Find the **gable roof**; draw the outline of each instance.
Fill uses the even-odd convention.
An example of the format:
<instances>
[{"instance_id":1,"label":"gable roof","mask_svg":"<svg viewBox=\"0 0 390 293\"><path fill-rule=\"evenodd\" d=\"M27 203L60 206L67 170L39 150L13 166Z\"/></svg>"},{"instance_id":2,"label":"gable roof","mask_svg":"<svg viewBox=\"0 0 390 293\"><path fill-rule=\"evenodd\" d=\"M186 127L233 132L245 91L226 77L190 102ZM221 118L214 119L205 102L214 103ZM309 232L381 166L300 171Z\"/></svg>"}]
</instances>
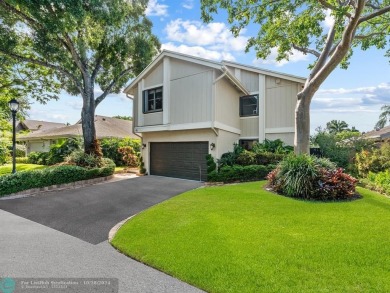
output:
<instances>
[{"instance_id":1,"label":"gable roof","mask_svg":"<svg viewBox=\"0 0 390 293\"><path fill-rule=\"evenodd\" d=\"M363 136L366 138L378 140L383 140L389 138L390 138L390 125L388 126L381 128L383 129L375 130L371 131L364 134Z\"/></svg>"},{"instance_id":2,"label":"gable roof","mask_svg":"<svg viewBox=\"0 0 390 293\"><path fill-rule=\"evenodd\" d=\"M53 128L57 128L66 126L66 124L64 123L50 122L46 121L36 120L27 119L23 121L19 121L19 122L25 130L35 131L40 130L45 130Z\"/></svg>"},{"instance_id":3,"label":"gable roof","mask_svg":"<svg viewBox=\"0 0 390 293\"><path fill-rule=\"evenodd\" d=\"M132 131L132 121L115 118L96 115L95 118L96 135L98 139L105 138L115 137L116 138L124 138L128 137L133 138L138 138ZM33 132L23 136L16 138L20 141L24 141L43 139L53 139L69 137L77 137L82 136L82 129L81 120L76 123L77 124L57 128Z\"/></svg>"},{"instance_id":4,"label":"gable roof","mask_svg":"<svg viewBox=\"0 0 390 293\"><path fill-rule=\"evenodd\" d=\"M171 51L165 49L133 80L124 90L125 93L129 93L132 88L148 73L159 64L164 57L170 57L206 66L220 70L224 73L229 70L225 66L230 66L243 69L254 72L271 76L273 76L289 80L296 82L305 83L306 78L273 71L259 68L229 61L223 61L219 62L206 59L189 55ZM230 72L227 76L232 83L236 86L239 84L238 88L246 89L237 78Z\"/></svg>"}]
</instances>

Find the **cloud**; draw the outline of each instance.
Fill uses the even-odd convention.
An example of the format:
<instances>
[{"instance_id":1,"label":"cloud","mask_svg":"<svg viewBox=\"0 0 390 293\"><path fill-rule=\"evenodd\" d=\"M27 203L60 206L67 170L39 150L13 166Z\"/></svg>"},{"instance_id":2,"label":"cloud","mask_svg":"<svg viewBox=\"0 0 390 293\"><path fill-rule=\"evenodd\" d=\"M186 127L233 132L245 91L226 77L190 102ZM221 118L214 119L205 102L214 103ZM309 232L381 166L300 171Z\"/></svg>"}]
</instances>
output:
<instances>
[{"instance_id":1,"label":"cloud","mask_svg":"<svg viewBox=\"0 0 390 293\"><path fill-rule=\"evenodd\" d=\"M336 106L341 107L352 107L357 105L364 106L377 106L389 103L390 91L390 83L381 83L375 86L365 87L361 87L349 89L342 88L334 89L327 89L319 90L316 97L313 101L315 106L324 107L332 107Z\"/></svg>"},{"instance_id":2,"label":"cloud","mask_svg":"<svg viewBox=\"0 0 390 293\"><path fill-rule=\"evenodd\" d=\"M204 24L202 22L189 20L184 20L180 19L173 20L166 26L165 31L167 35L167 39L170 41L184 43L187 45L204 46L208 46L215 50L234 51L244 51L248 38L242 35L235 38L224 23L216 22Z\"/></svg>"},{"instance_id":3,"label":"cloud","mask_svg":"<svg viewBox=\"0 0 390 293\"><path fill-rule=\"evenodd\" d=\"M273 48L272 48L269 56L265 59L257 59L257 58L253 60L253 64L258 65L256 66L263 64L271 64L276 66L281 67L289 63L294 63L302 61L306 61L309 60L309 56L304 54L301 52L294 49L293 49L289 55L289 60L285 60L277 61L276 59L278 54L277 50L279 49L275 47Z\"/></svg>"},{"instance_id":4,"label":"cloud","mask_svg":"<svg viewBox=\"0 0 390 293\"><path fill-rule=\"evenodd\" d=\"M158 0L149 0L148 6L147 7L145 11L145 14L148 16L168 16L168 5L162 4L159 3Z\"/></svg>"},{"instance_id":5,"label":"cloud","mask_svg":"<svg viewBox=\"0 0 390 293\"><path fill-rule=\"evenodd\" d=\"M328 29L333 25L335 20L333 16L331 14L331 10L329 9L327 9L325 13L326 13L326 15L324 21L321 22L321 26L324 28Z\"/></svg>"},{"instance_id":6,"label":"cloud","mask_svg":"<svg viewBox=\"0 0 390 293\"><path fill-rule=\"evenodd\" d=\"M46 121L52 122L67 123L70 117L68 115L60 113L59 114L57 110L53 109L40 110L38 109L31 109L27 112L29 113L29 117L30 119Z\"/></svg>"},{"instance_id":7,"label":"cloud","mask_svg":"<svg viewBox=\"0 0 390 293\"><path fill-rule=\"evenodd\" d=\"M66 104L67 105L71 107L72 109L77 110L81 110L82 108L83 103L81 99L74 101L67 101Z\"/></svg>"},{"instance_id":8,"label":"cloud","mask_svg":"<svg viewBox=\"0 0 390 293\"><path fill-rule=\"evenodd\" d=\"M194 0L186 0L182 2L181 5L183 8L191 10L192 8L193 10L194 4Z\"/></svg>"},{"instance_id":9,"label":"cloud","mask_svg":"<svg viewBox=\"0 0 390 293\"><path fill-rule=\"evenodd\" d=\"M209 50L203 47L199 46L198 46L176 45L171 42L163 44L162 45L162 49L164 49L176 52L190 55L207 59L215 60L217 61L222 60L235 61L234 57L231 53L227 52L223 52L214 50Z\"/></svg>"}]
</instances>

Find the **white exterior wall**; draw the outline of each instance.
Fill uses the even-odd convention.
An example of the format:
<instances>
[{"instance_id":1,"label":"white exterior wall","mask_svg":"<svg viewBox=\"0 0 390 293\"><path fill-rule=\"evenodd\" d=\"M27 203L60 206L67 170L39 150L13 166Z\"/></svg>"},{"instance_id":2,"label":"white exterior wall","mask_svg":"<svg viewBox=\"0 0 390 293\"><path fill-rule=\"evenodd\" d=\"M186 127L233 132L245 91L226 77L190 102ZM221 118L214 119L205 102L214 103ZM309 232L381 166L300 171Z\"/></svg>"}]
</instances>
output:
<instances>
[{"instance_id":1,"label":"white exterior wall","mask_svg":"<svg viewBox=\"0 0 390 293\"><path fill-rule=\"evenodd\" d=\"M238 92L231 84L231 83L224 78L222 78L215 83L215 121L236 129L238 130L240 129L239 108L239 98L242 93Z\"/></svg>"},{"instance_id":2,"label":"white exterior wall","mask_svg":"<svg viewBox=\"0 0 390 293\"><path fill-rule=\"evenodd\" d=\"M217 150L215 155L213 155L214 158L219 159L222 155L223 154L230 151L233 151L234 146L235 145L233 144L238 142L240 136L237 134L231 132L220 130L219 131L216 146L216 150Z\"/></svg>"},{"instance_id":3,"label":"white exterior wall","mask_svg":"<svg viewBox=\"0 0 390 293\"><path fill-rule=\"evenodd\" d=\"M241 117L240 121L241 137L243 139L247 138L249 139L254 138L258 139L259 135L259 117Z\"/></svg>"}]
</instances>

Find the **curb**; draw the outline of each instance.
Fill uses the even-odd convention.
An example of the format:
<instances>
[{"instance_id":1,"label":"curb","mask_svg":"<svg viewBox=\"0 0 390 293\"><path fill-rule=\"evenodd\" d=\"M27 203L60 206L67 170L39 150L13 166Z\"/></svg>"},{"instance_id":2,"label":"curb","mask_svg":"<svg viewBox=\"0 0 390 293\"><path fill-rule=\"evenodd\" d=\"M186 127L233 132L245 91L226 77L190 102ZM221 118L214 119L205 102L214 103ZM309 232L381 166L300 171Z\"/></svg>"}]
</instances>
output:
<instances>
[{"instance_id":1,"label":"curb","mask_svg":"<svg viewBox=\"0 0 390 293\"><path fill-rule=\"evenodd\" d=\"M132 218L138 214L135 214L125 219L118 223L112 228L111 229L108 234L108 241L110 244L112 240L117 232L121 227L123 225Z\"/></svg>"}]
</instances>

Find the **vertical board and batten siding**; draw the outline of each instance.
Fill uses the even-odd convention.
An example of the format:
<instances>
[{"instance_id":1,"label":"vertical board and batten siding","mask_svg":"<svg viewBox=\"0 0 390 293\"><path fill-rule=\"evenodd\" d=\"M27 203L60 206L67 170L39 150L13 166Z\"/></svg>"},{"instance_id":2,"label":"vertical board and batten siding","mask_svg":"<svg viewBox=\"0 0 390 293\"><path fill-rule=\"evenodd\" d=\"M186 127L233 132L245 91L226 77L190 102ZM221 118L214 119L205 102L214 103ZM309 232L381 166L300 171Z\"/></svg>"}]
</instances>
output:
<instances>
[{"instance_id":1,"label":"vertical board and batten siding","mask_svg":"<svg viewBox=\"0 0 390 293\"><path fill-rule=\"evenodd\" d=\"M244 138L254 138L259 137L259 117L252 117L248 118L241 118L240 121L241 137Z\"/></svg>"},{"instance_id":2,"label":"vertical board and batten siding","mask_svg":"<svg viewBox=\"0 0 390 293\"><path fill-rule=\"evenodd\" d=\"M271 77L266 77L266 123L265 128L275 128L294 127L295 123L294 120L294 116L297 97L296 98L298 88L296 83L283 80L279 79L281 83L277 84L276 82L277 78Z\"/></svg>"},{"instance_id":3,"label":"vertical board and batten siding","mask_svg":"<svg viewBox=\"0 0 390 293\"><path fill-rule=\"evenodd\" d=\"M266 139L271 140L275 140L279 139L283 141L286 144L292 146L294 145L294 133L292 132L290 133L267 133L265 136Z\"/></svg>"},{"instance_id":4,"label":"vertical board and batten siding","mask_svg":"<svg viewBox=\"0 0 390 293\"><path fill-rule=\"evenodd\" d=\"M217 146L216 151L215 158L219 159L223 154L229 152L233 151L234 147L234 143L238 142L240 136L237 134L230 132L222 130L219 130L219 134L217 138L216 136L217 142Z\"/></svg>"},{"instance_id":5,"label":"vertical board and batten siding","mask_svg":"<svg viewBox=\"0 0 390 293\"><path fill-rule=\"evenodd\" d=\"M163 124L163 112L161 111L159 112L157 112L144 114L144 126L148 126L159 125Z\"/></svg>"},{"instance_id":6,"label":"vertical board and batten siding","mask_svg":"<svg viewBox=\"0 0 390 293\"><path fill-rule=\"evenodd\" d=\"M259 90L259 75L258 73L250 72L245 70L241 70L240 76L241 75L240 81L249 92L258 92Z\"/></svg>"},{"instance_id":7,"label":"vertical board and batten siding","mask_svg":"<svg viewBox=\"0 0 390 293\"><path fill-rule=\"evenodd\" d=\"M240 128L239 109L239 98L240 94L224 77L215 84L216 88L215 95L215 106L216 112L215 121L216 121L234 128L238 129Z\"/></svg>"},{"instance_id":8,"label":"vertical board and batten siding","mask_svg":"<svg viewBox=\"0 0 390 293\"><path fill-rule=\"evenodd\" d=\"M149 73L144 79L145 79L144 87L146 88L150 88L154 87L163 83L163 63L161 62L160 64L156 66L154 70Z\"/></svg>"},{"instance_id":9,"label":"vertical board and batten siding","mask_svg":"<svg viewBox=\"0 0 390 293\"><path fill-rule=\"evenodd\" d=\"M170 124L177 124L194 123L211 121L211 109L213 74L213 69L203 66L184 61L172 60L171 63L170 101Z\"/></svg>"}]
</instances>

